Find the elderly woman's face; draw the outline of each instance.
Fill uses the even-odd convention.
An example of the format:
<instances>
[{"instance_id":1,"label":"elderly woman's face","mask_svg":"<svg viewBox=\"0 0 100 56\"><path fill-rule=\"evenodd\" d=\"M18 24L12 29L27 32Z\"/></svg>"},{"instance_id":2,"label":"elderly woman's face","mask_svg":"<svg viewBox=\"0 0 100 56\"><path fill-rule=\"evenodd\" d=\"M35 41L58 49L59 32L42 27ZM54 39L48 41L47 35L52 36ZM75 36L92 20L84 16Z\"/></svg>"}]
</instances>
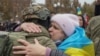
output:
<instances>
[{"instance_id":1,"label":"elderly woman's face","mask_svg":"<svg viewBox=\"0 0 100 56\"><path fill-rule=\"evenodd\" d=\"M59 40L63 40L65 37L65 35L61 28L57 23L52 21L51 23L51 27L49 28L49 32L52 40L53 39L54 41Z\"/></svg>"}]
</instances>

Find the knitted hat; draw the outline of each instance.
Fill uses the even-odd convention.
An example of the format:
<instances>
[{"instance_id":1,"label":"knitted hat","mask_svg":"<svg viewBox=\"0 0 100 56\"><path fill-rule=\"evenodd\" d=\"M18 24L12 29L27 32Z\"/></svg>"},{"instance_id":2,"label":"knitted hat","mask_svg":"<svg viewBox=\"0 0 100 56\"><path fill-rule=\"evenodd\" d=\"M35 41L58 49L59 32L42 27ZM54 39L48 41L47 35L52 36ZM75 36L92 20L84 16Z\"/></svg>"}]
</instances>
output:
<instances>
[{"instance_id":1,"label":"knitted hat","mask_svg":"<svg viewBox=\"0 0 100 56\"><path fill-rule=\"evenodd\" d=\"M72 35L75 30L76 27L79 26L79 20L77 16L73 14L58 14L54 15L51 19L51 21L53 21L60 25L60 26L67 36L68 36Z\"/></svg>"}]
</instances>

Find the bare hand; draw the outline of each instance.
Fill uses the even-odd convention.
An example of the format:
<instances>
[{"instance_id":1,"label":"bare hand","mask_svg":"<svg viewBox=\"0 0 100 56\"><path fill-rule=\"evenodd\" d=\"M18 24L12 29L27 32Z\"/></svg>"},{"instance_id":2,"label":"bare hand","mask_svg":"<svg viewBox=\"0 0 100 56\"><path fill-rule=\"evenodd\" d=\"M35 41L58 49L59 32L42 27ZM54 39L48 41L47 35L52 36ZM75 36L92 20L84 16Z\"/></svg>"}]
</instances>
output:
<instances>
[{"instance_id":1,"label":"bare hand","mask_svg":"<svg viewBox=\"0 0 100 56\"><path fill-rule=\"evenodd\" d=\"M34 32L32 33L37 32L37 33L41 32L41 30L39 26L40 25L37 25L33 23L24 23L20 25L20 28L25 31L30 32Z\"/></svg>"},{"instance_id":2,"label":"bare hand","mask_svg":"<svg viewBox=\"0 0 100 56\"><path fill-rule=\"evenodd\" d=\"M46 47L43 46L39 44L39 43L35 38L34 42L35 40L35 44L31 44L28 42L24 40L21 39L17 41L21 42L20 43L24 45L25 46L15 46L14 45L13 50L20 50L18 51L13 51L13 54L25 54L27 56L45 56L46 52Z\"/></svg>"}]
</instances>

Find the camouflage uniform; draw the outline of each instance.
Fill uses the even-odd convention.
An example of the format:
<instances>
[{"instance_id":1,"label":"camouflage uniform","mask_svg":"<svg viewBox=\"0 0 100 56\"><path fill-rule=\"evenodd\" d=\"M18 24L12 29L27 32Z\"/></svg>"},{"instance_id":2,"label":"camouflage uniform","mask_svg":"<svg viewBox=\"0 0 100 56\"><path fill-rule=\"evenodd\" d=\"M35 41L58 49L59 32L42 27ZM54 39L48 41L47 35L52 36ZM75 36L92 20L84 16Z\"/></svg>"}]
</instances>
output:
<instances>
[{"instance_id":1,"label":"camouflage uniform","mask_svg":"<svg viewBox=\"0 0 100 56\"><path fill-rule=\"evenodd\" d=\"M7 53L8 56L25 56L26 55L13 55L11 49L12 45L16 46L17 45L22 45L16 41L18 40L16 39L22 39L26 40L31 43L34 44L34 41L33 41L35 37L39 42L39 43L43 45L52 49L56 49L56 46L54 42L52 41L54 40L51 40L48 32L44 27L39 24L38 23L38 20L46 20L47 18L50 14L48 9L39 5L33 5L32 7L28 7L26 8L22 11L23 19L27 22L32 22L37 24L39 25L41 30L43 31L39 33L28 33L23 31L19 32L0 32L0 35L8 35L9 39L10 37L10 41L9 45L6 46L10 46L7 48L11 48L9 50L7 49L8 52ZM9 52L11 52L11 54L9 55Z\"/></svg>"},{"instance_id":2,"label":"camouflage uniform","mask_svg":"<svg viewBox=\"0 0 100 56\"><path fill-rule=\"evenodd\" d=\"M93 17L89 22L89 24L86 29L87 36L91 38L89 39L92 39L94 43L95 47L95 52L96 56L100 56L100 16L95 16L97 17Z\"/></svg>"}]
</instances>

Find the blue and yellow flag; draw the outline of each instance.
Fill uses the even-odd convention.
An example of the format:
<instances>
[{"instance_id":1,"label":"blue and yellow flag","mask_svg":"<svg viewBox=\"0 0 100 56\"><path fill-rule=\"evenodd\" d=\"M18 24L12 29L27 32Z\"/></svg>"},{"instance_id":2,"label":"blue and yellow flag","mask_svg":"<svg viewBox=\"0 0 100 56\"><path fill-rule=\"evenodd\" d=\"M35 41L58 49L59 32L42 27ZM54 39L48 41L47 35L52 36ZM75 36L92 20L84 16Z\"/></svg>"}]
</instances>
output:
<instances>
[{"instance_id":1,"label":"blue and yellow flag","mask_svg":"<svg viewBox=\"0 0 100 56\"><path fill-rule=\"evenodd\" d=\"M62 50L63 51L67 54L71 56L95 56L94 53L94 47L93 42L89 39L88 38L85 34L85 33L84 29L83 29L79 27L77 28L76 29L76 30L73 35L64 40L58 47L58 49Z\"/></svg>"},{"instance_id":2,"label":"blue and yellow flag","mask_svg":"<svg viewBox=\"0 0 100 56\"><path fill-rule=\"evenodd\" d=\"M77 15L82 15L82 12L80 7L77 7Z\"/></svg>"}]
</instances>

